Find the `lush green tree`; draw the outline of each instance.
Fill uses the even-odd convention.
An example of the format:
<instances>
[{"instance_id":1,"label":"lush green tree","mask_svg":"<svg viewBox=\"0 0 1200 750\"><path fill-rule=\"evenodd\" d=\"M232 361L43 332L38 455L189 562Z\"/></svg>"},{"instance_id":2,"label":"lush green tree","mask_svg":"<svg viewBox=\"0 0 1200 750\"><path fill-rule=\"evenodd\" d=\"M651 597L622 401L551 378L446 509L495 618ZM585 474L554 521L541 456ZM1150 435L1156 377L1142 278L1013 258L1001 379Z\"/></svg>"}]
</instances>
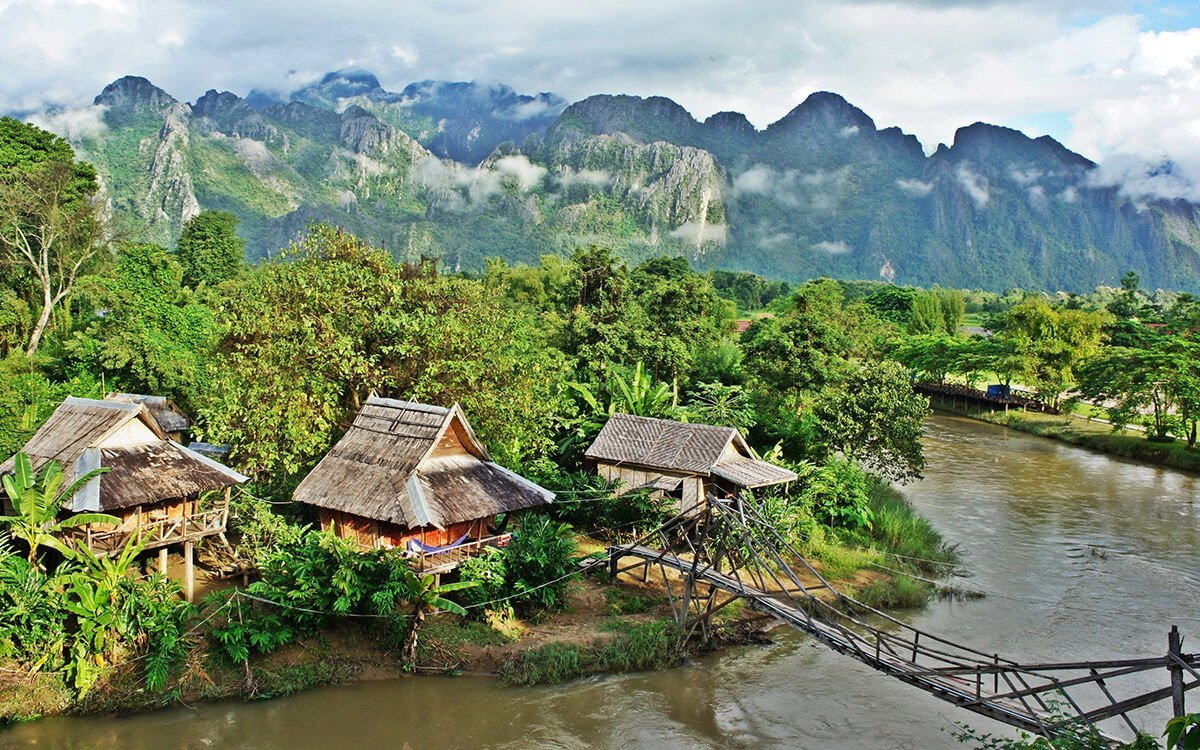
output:
<instances>
[{"instance_id":1,"label":"lush green tree","mask_svg":"<svg viewBox=\"0 0 1200 750\"><path fill-rule=\"evenodd\" d=\"M908 323L916 298L921 295L918 289L887 284L879 286L864 298L864 302L872 312L882 319L901 325Z\"/></svg>"},{"instance_id":2,"label":"lush green tree","mask_svg":"<svg viewBox=\"0 0 1200 750\"><path fill-rule=\"evenodd\" d=\"M860 461L877 473L895 480L918 479L925 464L920 440L923 422L928 412L928 401L913 392L906 368L895 362L885 361L857 366L846 379L822 392L813 405L819 439L829 448L852 460Z\"/></svg>"},{"instance_id":3,"label":"lush green tree","mask_svg":"<svg viewBox=\"0 0 1200 750\"><path fill-rule=\"evenodd\" d=\"M912 302L908 324L908 330L914 334L943 334L956 337L965 320L965 300L961 291L935 287L929 290L917 293Z\"/></svg>"},{"instance_id":4,"label":"lush green tree","mask_svg":"<svg viewBox=\"0 0 1200 750\"><path fill-rule=\"evenodd\" d=\"M1148 413L1151 435L1163 440L1171 433L1182 434L1190 447L1196 445L1198 421L1200 417L1200 343L1183 336L1150 332L1146 334L1146 344L1141 348L1109 347L1079 370L1079 391L1083 398L1095 401L1113 401L1108 410L1110 419L1116 427L1143 422L1143 416Z\"/></svg>"},{"instance_id":5,"label":"lush green tree","mask_svg":"<svg viewBox=\"0 0 1200 750\"><path fill-rule=\"evenodd\" d=\"M0 118L0 255L6 266L21 268L35 280L35 299L32 303L41 310L30 331L26 352L31 356L36 352L54 310L70 293L78 277L104 248L107 234L96 195L99 185L95 171L89 164L76 161L70 145L56 136L8 117Z\"/></svg>"},{"instance_id":6,"label":"lush green tree","mask_svg":"<svg viewBox=\"0 0 1200 750\"><path fill-rule=\"evenodd\" d=\"M115 277L95 277L80 285L80 294L95 310L103 311L64 345L74 365L95 373L106 373L114 385L127 390L167 396L186 406L194 402L204 391L209 373L210 358L219 338L220 331L212 310L181 285L181 268L172 254L157 245L123 245L119 251Z\"/></svg>"},{"instance_id":7,"label":"lush green tree","mask_svg":"<svg viewBox=\"0 0 1200 750\"><path fill-rule=\"evenodd\" d=\"M912 304L908 326L909 332L916 335L935 335L945 333L945 322L941 308L939 298L933 291L926 291L918 294Z\"/></svg>"},{"instance_id":8,"label":"lush green tree","mask_svg":"<svg viewBox=\"0 0 1200 750\"><path fill-rule=\"evenodd\" d=\"M206 433L232 445L232 458L249 472L294 474L320 456L372 391L448 405L460 401L482 437L500 458L519 458L549 447L551 422L556 414L560 365L531 321L503 308L482 283L463 279L409 275L381 250L364 245L350 235L327 226L317 226L283 258L267 263L232 292L221 313L225 328L211 386L200 411L207 423Z\"/></svg>"},{"instance_id":9,"label":"lush green tree","mask_svg":"<svg viewBox=\"0 0 1200 750\"><path fill-rule=\"evenodd\" d=\"M184 225L178 240L176 254L181 267L183 284L193 287L203 284L213 285L235 277L243 267L245 251L245 242L237 236L236 230L240 220L236 215L225 211L204 211L189 219Z\"/></svg>"},{"instance_id":10,"label":"lush green tree","mask_svg":"<svg viewBox=\"0 0 1200 750\"><path fill-rule=\"evenodd\" d=\"M699 383L693 389L684 408L693 420L700 423L733 427L744 431L755 424L756 415L748 393L740 386L717 383Z\"/></svg>"},{"instance_id":11,"label":"lush green tree","mask_svg":"<svg viewBox=\"0 0 1200 750\"><path fill-rule=\"evenodd\" d=\"M838 379L847 359L863 350L862 309L844 306L842 289L835 281L823 279L805 284L795 292L790 309L774 317L762 318L753 323L744 336L745 367L757 384L757 388L781 396L819 390Z\"/></svg>"},{"instance_id":12,"label":"lush green tree","mask_svg":"<svg viewBox=\"0 0 1200 750\"><path fill-rule=\"evenodd\" d=\"M997 348L1001 348L1021 379L1035 389L1041 399L1053 406L1057 406L1067 388L1075 383L1077 367L1100 351L1104 325L1111 319L1106 313L1058 308L1039 297L1030 297L1008 310L999 323L995 340Z\"/></svg>"}]
</instances>

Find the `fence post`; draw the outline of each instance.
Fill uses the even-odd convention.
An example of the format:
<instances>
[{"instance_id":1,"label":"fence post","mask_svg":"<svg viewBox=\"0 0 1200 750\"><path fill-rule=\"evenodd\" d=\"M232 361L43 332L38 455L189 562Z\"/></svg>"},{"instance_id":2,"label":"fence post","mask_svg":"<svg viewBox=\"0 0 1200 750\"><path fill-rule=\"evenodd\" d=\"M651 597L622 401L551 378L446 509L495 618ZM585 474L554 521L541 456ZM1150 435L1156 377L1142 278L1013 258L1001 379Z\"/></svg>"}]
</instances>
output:
<instances>
[{"instance_id":1,"label":"fence post","mask_svg":"<svg viewBox=\"0 0 1200 750\"><path fill-rule=\"evenodd\" d=\"M1183 668L1175 659L1182 659L1182 638L1177 625L1173 625L1168 638L1168 667L1171 676L1173 712L1175 717L1180 717L1186 715Z\"/></svg>"}]
</instances>

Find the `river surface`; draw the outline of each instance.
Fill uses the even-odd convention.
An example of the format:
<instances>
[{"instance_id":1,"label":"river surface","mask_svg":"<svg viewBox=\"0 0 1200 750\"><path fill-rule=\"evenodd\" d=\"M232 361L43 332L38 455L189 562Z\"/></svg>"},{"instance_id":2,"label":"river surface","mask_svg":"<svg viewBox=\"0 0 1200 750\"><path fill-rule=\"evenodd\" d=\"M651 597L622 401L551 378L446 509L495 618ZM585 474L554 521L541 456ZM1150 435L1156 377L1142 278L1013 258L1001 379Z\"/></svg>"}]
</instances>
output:
<instances>
[{"instance_id":1,"label":"river surface","mask_svg":"<svg viewBox=\"0 0 1200 750\"><path fill-rule=\"evenodd\" d=\"M554 687L515 690L482 678L415 678L329 688L279 700L250 704L228 703L174 709L123 719L56 718L25 725L0 735L0 747L91 748L253 748L257 749L482 747L631 748L910 748L919 750L962 747L943 729L965 721L980 729L1010 734L1006 729L875 672L790 630L776 629L772 646L739 648L660 673L602 677ZM1200 477L1125 462L1060 443L961 418L937 415L926 423L927 477L904 489L912 501L963 554L963 567L972 574L958 585L987 592L986 599L937 602L907 617L917 626L977 648L1022 661L1057 661L1162 655L1170 623L1179 624L1194 651L1200 631ZM1161 728L1167 708L1141 714L1148 727ZM1145 687L1162 686L1165 675L1152 675Z\"/></svg>"}]
</instances>

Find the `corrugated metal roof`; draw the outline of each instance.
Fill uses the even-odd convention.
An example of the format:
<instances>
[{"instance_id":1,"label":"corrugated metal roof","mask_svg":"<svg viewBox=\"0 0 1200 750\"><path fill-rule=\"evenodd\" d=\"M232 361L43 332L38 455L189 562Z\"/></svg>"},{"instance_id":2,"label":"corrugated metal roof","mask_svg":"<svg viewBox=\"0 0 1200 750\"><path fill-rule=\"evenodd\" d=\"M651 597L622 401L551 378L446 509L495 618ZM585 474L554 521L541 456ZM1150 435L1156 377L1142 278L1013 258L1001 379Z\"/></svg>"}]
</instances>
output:
<instances>
[{"instance_id":1,"label":"corrugated metal roof","mask_svg":"<svg viewBox=\"0 0 1200 750\"><path fill-rule=\"evenodd\" d=\"M99 510L112 510L166 499L189 496L199 492L246 482L246 477L235 471L167 439L161 427L141 404L129 401L88 399L68 397L23 448L37 470L53 459L61 464L67 486L74 481L79 460L86 452L90 458L84 463L93 464L98 457L99 465L111 470L99 478ZM153 440L117 448L101 448L106 438L126 424L139 418L155 436ZM0 464L0 474L12 471L13 460Z\"/></svg>"},{"instance_id":2,"label":"corrugated metal roof","mask_svg":"<svg viewBox=\"0 0 1200 750\"><path fill-rule=\"evenodd\" d=\"M627 464L705 474L720 458L726 447L737 435L733 428L680 422L618 413L612 415L585 454L587 458L612 463Z\"/></svg>"},{"instance_id":3,"label":"corrugated metal roof","mask_svg":"<svg viewBox=\"0 0 1200 750\"><path fill-rule=\"evenodd\" d=\"M739 432L733 428L682 422L624 414L613 414L585 454L586 458L606 463L721 477L742 487L754 488L797 480L796 473L753 457L752 452Z\"/></svg>"},{"instance_id":4,"label":"corrugated metal roof","mask_svg":"<svg viewBox=\"0 0 1200 750\"><path fill-rule=\"evenodd\" d=\"M187 431L193 425L193 420L187 415L172 401L164 397L141 394L115 392L107 395L104 399L143 404L166 433Z\"/></svg>"},{"instance_id":5,"label":"corrugated metal roof","mask_svg":"<svg viewBox=\"0 0 1200 750\"><path fill-rule=\"evenodd\" d=\"M795 472L758 459L738 456L722 458L711 470L711 474L725 479L741 487L749 489L780 484L797 480L798 476Z\"/></svg>"},{"instance_id":6,"label":"corrugated metal roof","mask_svg":"<svg viewBox=\"0 0 1200 750\"><path fill-rule=\"evenodd\" d=\"M489 454L475 436L460 407L448 408L372 396L359 412L349 430L296 488L294 500L407 527L431 525L442 526L551 502L554 496L549 492L491 462ZM457 418L467 456L429 457L443 435ZM420 477L419 487L409 482L415 473Z\"/></svg>"}]
</instances>

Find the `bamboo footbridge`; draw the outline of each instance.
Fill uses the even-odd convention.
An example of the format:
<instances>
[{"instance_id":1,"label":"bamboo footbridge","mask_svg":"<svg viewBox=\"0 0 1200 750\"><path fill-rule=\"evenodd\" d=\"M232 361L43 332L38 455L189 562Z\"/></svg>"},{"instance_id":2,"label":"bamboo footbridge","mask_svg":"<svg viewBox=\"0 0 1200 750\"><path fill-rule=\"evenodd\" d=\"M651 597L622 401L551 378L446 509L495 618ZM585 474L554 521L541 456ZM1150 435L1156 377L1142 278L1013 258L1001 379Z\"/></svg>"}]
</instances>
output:
<instances>
[{"instance_id":1,"label":"bamboo footbridge","mask_svg":"<svg viewBox=\"0 0 1200 750\"><path fill-rule=\"evenodd\" d=\"M654 570L661 574L673 614L688 638L709 638L714 614L737 599L807 634L832 649L954 705L1047 738L1093 730L1112 743L1116 738L1104 728L1118 719L1135 734L1140 730L1130 715L1136 709L1171 698L1176 716L1184 713L1184 693L1200 685L1200 655L1183 653L1179 629L1171 628L1166 655L1145 658L1051 663L1019 663L930 634L843 594L833 586L766 521L749 499L709 499L677 516L632 544L610 547L606 560L611 576L640 569L645 582ZM1160 672L1164 686L1146 691L1146 673ZM621 567L627 557L638 561Z\"/></svg>"}]
</instances>

